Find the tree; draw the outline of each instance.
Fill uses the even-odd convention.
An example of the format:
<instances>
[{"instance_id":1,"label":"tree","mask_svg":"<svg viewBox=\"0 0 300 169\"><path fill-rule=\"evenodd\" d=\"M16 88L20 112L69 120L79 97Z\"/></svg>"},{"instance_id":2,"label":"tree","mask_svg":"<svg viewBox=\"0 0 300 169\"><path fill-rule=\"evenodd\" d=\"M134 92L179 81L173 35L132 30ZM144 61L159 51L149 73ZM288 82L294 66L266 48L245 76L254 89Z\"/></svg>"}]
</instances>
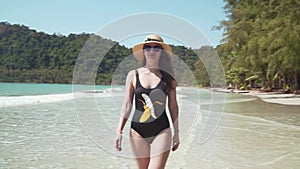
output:
<instances>
[{"instance_id":1,"label":"tree","mask_svg":"<svg viewBox=\"0 0 300 169\"><path fill-rule=\"evenodd\" d=\"M228 20L220 22L220 26L214 28L219 29L224 28L225 31L222 45L218 46L218 51L223 52L223 62L226 68L229 72L241 67L252 72L249 76L257 76L263 87L271 89L279 87L284 89L287 84L292 90L299 90L299 81L298 83L300 68L299 60L300 40L300 2L296 0L238 0L225 0L225 8L228 15Z\"/></svg>"}]
</instances>

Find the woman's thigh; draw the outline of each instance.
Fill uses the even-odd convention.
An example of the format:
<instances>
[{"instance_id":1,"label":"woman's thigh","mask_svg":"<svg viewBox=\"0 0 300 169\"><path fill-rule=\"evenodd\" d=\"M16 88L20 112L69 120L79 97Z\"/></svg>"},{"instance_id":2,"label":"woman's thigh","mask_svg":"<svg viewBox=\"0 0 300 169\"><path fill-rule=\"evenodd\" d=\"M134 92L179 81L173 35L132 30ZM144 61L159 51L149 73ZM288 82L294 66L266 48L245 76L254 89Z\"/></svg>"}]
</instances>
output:
<instances>
[{"instance_id":1,"label":"woman's thigh","mask_svg":"<svg viewBox=\"0 0 300 169\"><path fill-rule=\"evenodd\" d=\"M170 150L172 142L172 135L171 130L172 129L168 128L162 131L156 136L151 145L151 157L154 156L161 154Z\"/></svg>"},{"instance_id":2,"label":"woman's thigh","mask_svg":"<svg viewBox=\"0 0 300 169\"><path fill-rule=\"evenodd\" d=\"M141 137L139 133L132 129L131 128L130 137L130 142L132 150L136 158L149 158L150 156L150 146L148 142L142 137Z\"/></svg>"},{"instance_id":3,"label":"woman's thigh","mask_svg":"<svg viewBox=\"0 0 300 169\"><path fill-rule=\"evenodd\" d=\"M151 156L150 161L149 168L164 168L167 160L168 159L171 146L172 142L172 138L171 129L169 128L164 130L158 135L156 137L151 145L151 152L150 150Z\"/></svg>"}]
</instances>

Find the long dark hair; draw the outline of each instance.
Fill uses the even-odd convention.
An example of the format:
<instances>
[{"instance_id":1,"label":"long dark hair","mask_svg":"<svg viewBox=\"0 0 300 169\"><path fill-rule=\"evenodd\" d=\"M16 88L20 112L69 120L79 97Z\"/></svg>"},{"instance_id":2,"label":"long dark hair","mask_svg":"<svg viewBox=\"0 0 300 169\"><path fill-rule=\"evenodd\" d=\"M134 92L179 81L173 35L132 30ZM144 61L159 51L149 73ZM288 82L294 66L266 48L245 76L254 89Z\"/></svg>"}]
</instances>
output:
<instances>
[{"instance_id":1,"label":"long dark hair","mask_svg":"<svg viewBox=\"0 0 300 169\"><path fill-rule=\"evenodd\" d=\"M161 55L159 61L159 68L162 75L167 85L166 91L168 92L170 90L175 88L173 81L175 80L175 73L173 67L172 61L171 58L166 51L162 50L161 51ZM146 63L146 57L143 61L143 64L145 67Z\"/></svg>"}]
</instances>

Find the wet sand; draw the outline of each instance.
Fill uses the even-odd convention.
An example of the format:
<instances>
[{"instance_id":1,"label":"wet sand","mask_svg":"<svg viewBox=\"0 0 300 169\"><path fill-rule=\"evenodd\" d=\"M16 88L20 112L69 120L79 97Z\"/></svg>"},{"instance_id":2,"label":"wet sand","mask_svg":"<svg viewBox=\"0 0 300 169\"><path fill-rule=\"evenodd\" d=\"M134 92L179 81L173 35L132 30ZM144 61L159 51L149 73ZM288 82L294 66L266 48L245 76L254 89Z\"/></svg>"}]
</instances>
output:
<instances>
[{"instance_id":1,"label":"wet sand","mask_svg":"<svg viewBox=\"0 0 300 169\"><path fill-rule=\"evenodd\" d=\"M263 92L255 90L244 90L226 89L213 89L213 91L215 91L225 93L231 93L240 94L248 96L253 96L257 97L266 102L270 103L274 103L286 105L300 105L300 95L299 95L292 93L287 93L287 94L275 92Z\"/></svg>"},{"instance_id":2,"label":"wet sand","mask_svg":"<svg viewBox=\"0 0 300 169\"><path fill-rule=\"evenodd\" d=\"M261 98L263 101L271 103L283 104L284 105L300 105L300 95L292 94L283 94L262 92L255 91L251 91L248 93L243 93L241 94L255 96Z\"/></svg>"}]
</instances>

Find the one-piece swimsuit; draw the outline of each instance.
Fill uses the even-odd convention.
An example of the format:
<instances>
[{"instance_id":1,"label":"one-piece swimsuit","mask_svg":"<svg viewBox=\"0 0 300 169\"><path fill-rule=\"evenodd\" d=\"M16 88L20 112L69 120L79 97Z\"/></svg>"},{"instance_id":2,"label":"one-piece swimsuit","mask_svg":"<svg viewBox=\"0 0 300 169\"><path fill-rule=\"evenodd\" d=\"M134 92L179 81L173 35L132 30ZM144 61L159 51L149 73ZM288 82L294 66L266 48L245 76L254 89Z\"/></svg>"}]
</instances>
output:
<instances>
[{"instance_id":1,"label":"one-piece swimsuit","mask_svg":"<svg viewBox=\"0 0 300 169\"><path fill-rule=\"evenodd\" d=\"M170 127L169 119L168 119L165 108L166 108L166 100L167 96L166 87L166 83L163 75L157 86L153 88L144 88L141 84L138 71L136 71L136 78L135 101L135 111L132 120L131 124L131 128L138 132L150 145L159 133L165 129ZM147 116L149 118L143 118Z\"/></svg>"}]
</instances>

